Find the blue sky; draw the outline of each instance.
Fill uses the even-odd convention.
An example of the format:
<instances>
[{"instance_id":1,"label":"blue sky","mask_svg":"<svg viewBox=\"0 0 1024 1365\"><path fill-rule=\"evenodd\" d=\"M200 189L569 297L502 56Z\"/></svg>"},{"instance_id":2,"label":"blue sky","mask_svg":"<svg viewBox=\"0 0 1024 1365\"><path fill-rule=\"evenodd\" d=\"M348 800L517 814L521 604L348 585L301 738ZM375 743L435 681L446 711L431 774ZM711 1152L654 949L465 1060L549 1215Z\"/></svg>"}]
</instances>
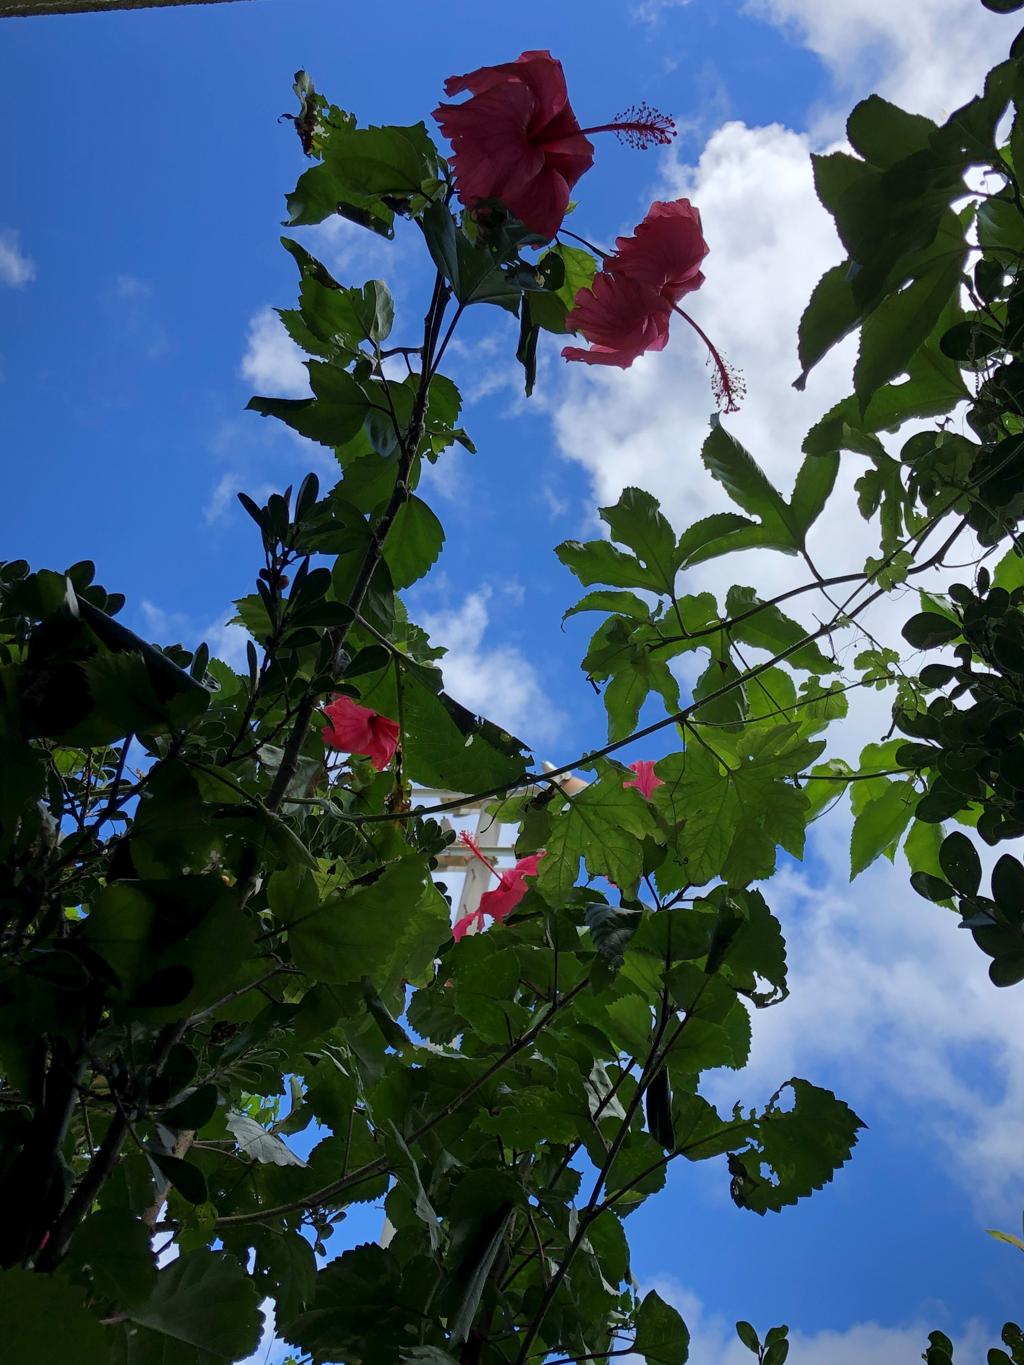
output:
<instances>
[{"instance_id":1,"label":"blue sky","mask_svg":"<svg viewBox=\"0 0 1024 1365\"><path fill-rule=\"evenodd\" d=\"M548 4L510 16L477 3L353 5L327 0L255 0L205 9L9 21L0 26L0 118L6 130L0 222L0 447L5 453L2 556L57 568L92 557L102 582L129 595L128 622L160 640L207 638L230 654L239 640L223 630L232 598L248 591L258 546L232 492L282 487L331 459L242 409L251 391L298 392L303 376L267 309L293 304L295 267L278 244L284 195L304 167L297 140L279 114L292 109L291 74L304 65L331 98L366 121L412 121L430 114L447 75L544 46L563 59L574 106L588 124L643 99L677 116L682 133L670 153L633 153L607 138L581 190L576 229L602 243L640 219L652 196L689 193L702 209L712 254L693 311L745 372L752 396L735 428L784 487L794 477L800 435L848 383L849 354L837 355L802 397L793 394L795 320L817 276L838 254L828 221L812 200L806 153L841 133L841 114L872 88L938 116L967 94L1015 31L968 0L920 0L910 9L877 0L779 0ZM837 1088L870 1124L853 1161L824 1193L779 1217L761 1220L732 1208L722 1166L687 1168L634 1220L635 1274L674 1293L696 1326L695 1365L731 1360L727 1327L737 1316L802 1329L793 1361L913 1360L930 1325L962 1336L980 1361L978 1320L994 1336L1019 1301L1021 1264L984 1235L984 1226L1016 1227L1022 1202L1023 1006L985 983L982 965L952 925L908 891L903 868L876 870L847 887L842 815L767 892L790 936L794 997L757 1019L749 1074L714 1078L715 1099L763 1099L792 1073ZM594 507L634 480L656 491L679 528L718 504L695 458L712 403L700 348L685 334L623 376L567 373L552 346L532 402L520 398L511 328L500 314L480 318L451 360L480 455L453 455L425 485L449 533L437 575L412 595L412 609L451 650L450 689L515 727L556 763L600 739L604 715L577 668L588 624L558 625L574 586L551 552L561 538L595 535ZM425 299L414 234L386 248L340 225L301 236L348 284L381 275L397 292L400 331L414 332ZM821 548L826 562L857 568L866 549L844 481ZM791 564L729 565L730 581L786 585ZM881 729L878 709L854 718L847 755ZM375 1229L377 1212L354 1215L335 1240Z\"/></svg>"}]
</instances>

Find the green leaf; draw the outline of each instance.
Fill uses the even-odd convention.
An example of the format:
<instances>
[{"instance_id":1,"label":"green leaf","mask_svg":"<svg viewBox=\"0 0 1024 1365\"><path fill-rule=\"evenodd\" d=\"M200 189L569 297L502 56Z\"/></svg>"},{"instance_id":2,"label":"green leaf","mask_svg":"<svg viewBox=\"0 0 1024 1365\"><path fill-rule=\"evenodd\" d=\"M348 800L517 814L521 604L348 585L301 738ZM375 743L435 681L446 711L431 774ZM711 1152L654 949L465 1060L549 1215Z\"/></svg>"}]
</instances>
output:
<instances>
[{"instance_id":1,"label":"green leaf","mask_svg":"<svg viewBox=\"0 0 1024 1365\"><path fill-rule=\"evenodd\" d=\"M969 395L958 366L941 352L940 337L959 316L959 308L954 298L925 345L921 346L906 365L908 379L897 384L888 384L877 390L863 409L855 394L837 404L811 428L802 444L807 455L826 455L842 449L866 450L865 439L878 432L895 429L910 419L944 414Z\"/></svg>"},{"instance_id":2,"label":"green leaf","mask_svg":"<svg viewBox=\"0 0 1024 1365\"><path fill-rule=\"evenodd\" d=\"M170 1353L172 1341L192 1348L203 1365L227 1365L254 1352L259 1344L263 1324L255 1284L235 1258L223 1252L200 1250L185 1253L158 1271L155 1288L145 1303L127 1308L129 1320L155 1337L146 1343L158 1352ZM173 1359L167 1353L157 1359Z\"/></svg>"},{"instance_id":3,"label":"green leaf","mask_svg":"<svg viewBox=\"0 0 1024 1365\"><path fill-rule=\"evenodd\" d=\"M305 1167L307 1163L291 1151L280 1137L268 1131L248 1115L236 1110L229 1110L225 1117L225 1126L234 1137L243 1154L262 1164Z\"/></svg>"},{"instance_id":4,"label":"green leaf","mask_svg":"<svg viewBox=\"0 0 1024 1365\"><path fill-rule=\"evenodd\" d=\"M1024 918L1024 867L1016 858L1009 854L1004 854L999 858L992 872L991 881L992 895L999 908L1007 918L1018 921Z\"/></svg>"},{"instance_id":5,"label":"green leaf","mask_svg":"<svg viewBox=\"0 0 1024 1365\"><path fill-rule=\"evenodd\" d=\"M77 1365L105 1365L110 1358L108 1338L98 1319L85 1308L82 1291L61 1279L20 1269L0 1270L0 1332L5 1358L13 1363L73 1362Z\"/></svg>"},{"instance_id":6,"label":"green leaf","mask_svg":"<svg viewBox=\"0 0 1024 1365\"><path fill-rule=\"evenodd\" d=\"M800 467L794 485L790 508L791 522L803 537L820 515L834 487L840 464L838 454L818 456L807 456Z\"/></svg>"},{"instance_id":7,"label":"green leaf","mask_svg":"<svg viewBox=\"0 0 1024 1365\"><path fill-rule=\"evenodd\" d=\"M436 265L451 285L454 296L462 307L488 302L514 309L523 291L523 282L496 258L487 244L471 241L463 229L456 224L449 210L439 201L426 208L421 220L427 244Z\"/></svg>"},{"instance_id":8,"label":"green leaf","mask_svg":"<svg viewBox=\"0 0 1024 1365\"><path fill-rule=\"evenodd\" d=\"M632 556L603 540L584 542L571 540L563 542L555 548L560 561L574 573L583 586L601 583L620 588L639 588L659 592L659 578Z\"/></svg>"},{"instance_id":9,"label":"green leaf","mask_svg":"<svg viewBox=\"0 0 1024 1365\"><path fill-rule=\"evenodd\" d=\"M477 1312L487 1281L503 1242L512 1214L511 1209L500 1222L467 1278L463 1297L449 1325L450 1339L455 1344L460 1344L467 1339Z\"/></svg>"},{"instance_id":10,"label":"green leaf","mask_svg":"<svg viewBox=\"0 0 1024 1365\"><path fill-rule=\"evenodd\" d=\"M158 1150L150 1144L146 1149L146 1153L168 1183L174 1187L192 1205L200 1205L207 1202L208 1196L206 1180L201 1170L194 1164Z\"/></svg>"},{"instance_id":11,"label":"green leaf","mask_svg":"<svg viewBox=\"0 0 1024 1365\"><path fill-rule=\"evenodd\" d=\"M862 328L860 348L854 375L855 392L863 413L875 392L905 371L913 355L929 336L959 290L967 249L965 243L962 253L942 260L900 291L889 295L865 320Z\"/></svg>"},{"instance_id":12,"label":"green leaf","mask_svg":"<svg viewBox=\"0 0 1024 1365\"><path fill-rule=\"evenodd\" d=\"M831 1092L795 1078L780 1087L757 1124L757 1135L748 1148L729 1160L733 1176L732 1195L735 1203L761 1214L779 1210L823 1187L849 1158L863 1124L856 1114ZM777 1106L784 1090L792 1092L793 1106L786 1111Z\"/></svg>"},{"instance_id":13,"label":"green leaf","mask_svg":"<svg viewBox=\"0 0 1024 1365\"><path fill-rule=\"evenodd\" d=\"M852 146L869 163L883 169L887 168L916 152L927 149L937 124L921 115L908 112L874 94L857 104L849 117L847 124L847 135Z\"/></svg>"},{"instance_id":14,"label":"green leaf","mask_svg":"<svg viewBox=\"0 0 1024 1365\"><path fill-rule=\"evenodd\" d=\"M311 380L316 366L315 398L289 399L258 397L251 398L246 408L265 416L276 417L299 434L329 447L343 446L359 433L370 410L369 400L363 389L347 372L318 361L310 361Z\"/></svg>"},{"instance_id":15,"label":"green leaf","mask_svg":"<svg viewBox=\"0 0 1024 1365\"><path fill-rule=\"evenodd\" d=\"M960 831L954 831L944 839L939 851L940 866L947 882L962 895L972 897L976 895L980 886L982 873L981 861L977 851L969 838Z\"/></svg>"},{"instance_id":16,"label":"green leaf","mask_svg":"<svg viewBox=\"0 0 1024 1365\"><path fill-rule=\"evenodd\" d=\"M400 507L384 542L383 552L395 589L402 589L408 587L425 575L437 560L445 541L444 530L439 520L427 504L413 494Z\"/></svg>"},{"instance_id":17,"label":"green leaf","mask_svg":"<svg viewBox=\"0 0 1024 1365\"><path fill-rule=\"evenodd\" d=\"M816 643L807 640L810 631L785 614L776 606L762 603L753 587L732 586L727 594L726 609L728 616L732 619L755 612L746 619L733 623L729 631L730 636L766 651L773 656L786 653L786 662L793 667L817 674L839 671L841 665L823 654Z\"/></svg>"},{"instance_id":18,"label":"green leaf","mask_svg":"<svg viewBox=\"0 0 1024 1365\"><path fill-rule=\"evenodd\" d=\"M191 1130L198 1130L210 1121L217 1109L218 1093L216 1085L208 1083L197 1087L180 1100L172 1107L161 1112L159 1120L164 1126L176 1131Z\"/></svg>"},{"instance_id":19,"label":"green leaf","mask_svg":"<svg viewBox=\"0 0 1024 1365\"><path fill-rule=\"evenodd\" d=\"M737 1335L742 1344L749 1350L760 1358L760 1340L754 1328L749 1322L741 1320L736 1322L735 1327Z\"/></svg>"},{"instance_id":20,"label":"green leaf","mask_svg":"<svg viewBox=\"0 0 1024 1365\"><path fill-rule=\"evenodd\" d=\"M601 508L600 515L609 527L614 540L632 550L649 573L654 590L665 595L671 595L674 588L676 569L676 538L671 526L660 510L659 502L651 494L634 487L626 487L615 505Z\"/></svg>"},{"instance_id":21,"label":"green leaf","mask_svg":"<svg viewBox=\"0 0 1024 1365\"><path fill-rule=\"evenodd\" d=\"M914 814L917 794L910 782L889 782L878 795L872 797L856 817L853 826L851 838L851 881L883 853L893 857L899 840Z\"/></svg>"},{"instance_id":22,"label":"green leaf","mask_svg":"<svg viewBox=\"0 0 1024 1365\"><path fill-rule=\"evenodd\" d=\"M788 506L753 458L735 438L719 423L714 426L702 449L702 462L715 479L721 483L732 500L744 511L759 518L764 539L760 543L795 553L801 542L792 525Z\"/></svg>"},{"instance_id":23,"label":"green leaf","mask_svg":"<svg viewBox=\"0 0 1024 1365\"><path fill-rule=\"evenodd\" d=\"M375 1244L363 1244L348 1250L317 1273L313 1298L302 1311L280 1323L281 1336L319 1360L360 1360L375 1365L391 1365L416 1338L408 1328L409 1314L400 1297L400 1268L392 1251Z\"/></svg>"},{"instance_id":24,"label":"green leaf","mask_svg":"<svg viewBox=\"0 0 1024 1365\"><path fill-rule=\"evenodd\" d=\"M794 386L803 391L810 371L827 352L857 326L862 314L861 306L855 298L850 282L851 267L848 260L828 270L815 287L799 323L799 355L802 371Z\"/></svg>"},{"instance_id":25,"label":"green leaf","mask_svg":"<svg viewBox=\"0 0 1024 1365\"><path fill-rule=\"evenodd\" d=\"M380 280L372 280L363 285L357 306L357 310L365 336L374 343L380 343L389 336L394 322L394 301L387 284Z\"/></svg>"},{"instance_id":26,"label":"green leaf","mask_svg":"<svg viewBox=\"0 0 1024 1365\"><path fill-rule=\"evenodd\" d=\"M237 893L226 887L218 876L175 877L144 884L128 880L109 883L95 899L82 931L82 940L108 963L121 985L115 993L119 1008L151 1021L167 1022L213 1003L244 980L248 972L253 933L252 922L240 908ZM182 979L182 990L165 1004L144 1001L145 987L158 975L173 971Z\"/></svg>"},{"instance_id":27,"label":"green leaf","mask_svg":"<svg viewBox=\"0 0 1024 1365\"><path fill-rule=\"evenodd\" d=\"M361 702L387 716L401 717L403 729L403 756L406 774L412 781L453 791L470 792L512 783L526 771L527 759L522 743L497 725L471 712L441 690L442 675L436 667L420 664L403 655L399 673L401 692L399 697L395 665L391 659L368 675L348 675L359 685Z\"/></svg>"},{"instance_id":28,"label":"green leaf","mask_svg":"<svg viewBox=\"0 0 1024 1365\"><path fill-rule=\"evenodd\" d=\"M593 765L600 777L570 800L568 808L554 818L546 846L546 855L539 864L538 888L547 899L557 904L567 896L576 882L582 857L591 876L605 876L612 880L629 896L635 891L642 871L642 840L657 833L648 804L635 788L624 788L623 783L630 775L619 767L602 760Z\"/></svg>"},{"instance_id":29,"label":"green leaf","mask_svg":"<svg viewBox=\"0 0 1024 1365\"><path fill-rule=\"evenodd\" d=\"M1024 1252L1024 1240L1012 1234L1005 1233L994 1229L986 1229L988 1235L1001 1242L1011 1245Z\"/></svg>"},{"instance_id":30,"label":"green leaf","mask_svg":"<svg viewBox=\"0 0 1024 1365\"><path fill-rule=\"evenodd\" d=\"M555 289L531 292L527 296L527 310L533 324L556 334L566 334L568 330L565 320L581 290L591 287L598 263L589 252L557 243L538 261L538 271L542 273L550 269L550 261L557 260L562 268L562 283Z\"/></svg>"},{"instance_id":31,"label":"green leaf","mask_svg":"<svg viewBox=\"0 0 1024 1365\"><path fill-rule=\"evenodd\" d=\"M156 1265L151 1246L151 1233L144 1223L128 1210L111 1206L98 1209L88 1216L76 1232L65 1264L68 1268L89 1273L97 1294L124 1305L136 1304L146 1300L156 1284Z\"/></svg>"},{"instance_id":32,"label":"green leaf","mask_svg":"<svg viewBox=\"0 0 1024 1365\"><path fill-rule=\"evenodd\" d=\"M959 620L951 620L934 612L921 612L910 618L903 627L902 633L905 640L916 649L931 649L948 643L960 637L962 628Z\"/></svg>"},{"instance_id":33,"label":"green leaf","mask_svg":"<svg viewBox=\"0 0 1024 1365\"><path fill-rule=\"evenodd\" d=\"M611 590L599 590L587 594L578 602L563 613L563 621L576 614L591 611L602 611L626 615L638 620L646 621L650 620L650 609L646 603L632 592Z\"/></svg>"},{"instance_id":34,"label":"green leaf","mask_svg":"<svg viewBox=\"0 0 1024 1365\"><path fill-rule=\"evenodd\" d=\"M646 1294L637 1311L635 1321L636 1334L633 1349L651 1365L684 1365L689 1355L689 1333L684 1321L676 1309L662 1299L655 1290L651 1290Z\"/></svg>"},{"instance_id":35,"label":"green leaf","mask_svg":"<svg viewBox=\"0 0 1024 1365\"><path fill-rule=\"evenodd\" d=\"M798 858L802 855L808 804L805 794L787 781L821 753L822 743L803 740L796 724L777 726L764 733L742 734L728 768L695 743L682 754L672 754L658 764L665 783L654 791L653 803L670 821L686 830L678 848L654 874L662 894L688 884L698 887L719 876L738 888L774 872L778 844Z\"/></svg>"},{"instance_id":36,"label":"green leaf","mask_svg":"<svg viewBox=\"0 0 1024 1365\"><path fill-rule=\"evenodd\" d=\"M680 711L681 701L678 682L667 663L654 657L648 648L640 646L619 656L616 661L613 675L604 693L604 700L609 719L608 738L612 741L628 736L636 727L641 707L653 690L660 694L670 715Z\"/></svg>"},{"instance_id":37,"label":"green leaf","mask_svg":"<svg viewBox=\"0 0 1024 1365\"><path fill-rule=\"evenodd\" d=\"M324 144L324 160L334 175L358 197L383 196L409 197L420 193L424 182L435 174L437 155L423 123L408 126L372 126L365 128L333 127Z\"/></svg>"},{"instance_id":38,"label":"green leaf","mask_svg":"<svg viewBox=\"0 0 1024 1365\"><path fill-rule=\"evenodd\" d=\"M333 894L310 910L302 910L287 923L289 943L296 964L316 980L341 984L358 982L364 976L370 977L382 995L403 976L413 978L420 973L449 934L449 919L446 904L430 883L428 866L419 856L407 856L365 877L362 884Z\"/></svg>"},{"instance_id":39,"label":"green leaf","mask_svg":"<svg viewBox=\"0 0 1024 1365\"><path fill-rule=\"evenodd\" d=\"M727 553L732 549L739 549L758 544L761 533L757 523L738 514L726 512L712 514L694 523L680 536L676 552L676 563L684 568Z\"/></svg>"}]
</instances>

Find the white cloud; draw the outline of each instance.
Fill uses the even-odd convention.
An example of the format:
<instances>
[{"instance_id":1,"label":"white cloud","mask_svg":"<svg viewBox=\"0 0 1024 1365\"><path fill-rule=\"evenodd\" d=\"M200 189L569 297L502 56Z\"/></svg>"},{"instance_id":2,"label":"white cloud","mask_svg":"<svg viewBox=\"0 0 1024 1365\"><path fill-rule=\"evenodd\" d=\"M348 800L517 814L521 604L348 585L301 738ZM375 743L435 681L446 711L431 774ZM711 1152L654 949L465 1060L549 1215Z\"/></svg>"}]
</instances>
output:
<instances>
[{"instance_id":1,"label":"white cloud","mask_svg":"<svg viewBox=\"0 0 1024 1365\"><path fill-rule=\"evenodd\" d=\"M16 288L21 288L36 278L36 268L34 263L21 249L19 243L19 234L11 229L0 230L0 283Z\"/></svg>"},{"instance_id":2,"label":"white cloud","mask_svg":"<svg viewBox=\"0 0 1024 1365\"><path fill-rule=\"evenodd\" d=\"M326 264L343 285L361 284L369 278L386 278L395 271L396 257L404 254L404 242L401 237L389 240L336 214L309 230L306 239L309 249Z\"/></svg>"},{"instance_id":3,"label":"white cloud","mask_svg":"<svg viewBox=\"0 0 1024 1365\"><path fill-rule=\"evenodd\" d=\"M982 8L976 0L920 0L912 4L881 0L844 0L840 3L824 3L820 0L747 0L745 11L782 27L822 59L828 68L843 106L875 90L905 107L940 119L978 92L985 69L1004 57L1016 30L1012 24Z\"/></svg>"},{"instance_id":4,"label":"white cloud","mask_svg":"<svg viewBox=\"0 0 1024 1365\"><path fill-rule=\"evenodd\" d=\"M688 6L693 0L634 0L630 10L632 17L643 22L654 24L666 9Z\"/></svg>"},{"instance_id":5,"label":"white cloud","mask_svg":"<svg viewBox=\"0 0 1024 1365\"><path fill-rule=\"evenodd\" d=\"M788 1365L907 1365L920 1357L934 1323L915 1323L904 1326L885 1326L872 1322L859 1322L839 1331L826 1330L810 1334L791 1330ZM691 1334L689 1365L748 1365L755 1358L738 1340L732 1323L715 1314L708 1313L699 1299L672 1278L657 1278L643 1289L653 1288L682 1314ZM958 1360L981 1361L987 1346L996 1340L996 1333L977 1322L970 1322L960 1334L952 1334ZM756 1327L762 1336L773 1323L757 1323ZM630 1356L625 1358L628 1365L639 1358Z\"/></svg>"},{"instance_id":6,"label":"white cloud","mask_svg":"<svg viewBox=\"0 0 1024 1365\"><path fill-rule=\"evenodd\" d=\"M241 375L268 396L302 397L309 394L309 376L303 361L303 354L288 335L274 309L267 305L250 319L246 351L241 363Z\"/></svg>"},{"instance_id":7,"label":"white cloud","mask_svg":"<svg viewBox=\"0 0 1024 1365\"><path fill-rule=\"evenodd\" d=\"M742 1074L718 1072L708 1090L718 1103L762 1103L781 1081L795 1074L832 1088L851 1104L871 1128L872 1115L912 1108L932 1150L973 1200L979 1224L1001 1226L1016 1203L1024 1165L1019 1136L1024 1127L1024 995L994 988L987 978L987 962L952 914L918 897L908 885L908 869L901 855L893 866L883 861L851 885L846 883L849 821L839 816L814 827L813 851L829 871L824 876L786 866L763 890L786 933L791 994L783 1004L756 1014L751 1062Z\"/></svg>"},{"instance_id":8,"label":"white cloud","mask_svg":"<svg viewBox=\"0 0 1024 1365\"><path fill-rule=\"evenodd\" d=\"M115 298L123 301L144 299L153 296L153 287L149 282L136 276L126 273L117 275L114 281L112 291Z\"/></svg>"},{"instance_id":9,"label":"white cloud","mask_svg":"<svg viewBox=\"0 0 1024 1365\"><path fill-rule=\"evenodd\" d=\"M493 591L488 584L468 595L460 605L422 615L421 623L437 644L447 646L448 652L440 662L447 691L464 705L520 735L530 746L556 740L566 720L546 693L536 668L514 644L484 644L491 622L489 604Z\"/></svg>"}]
</instances>

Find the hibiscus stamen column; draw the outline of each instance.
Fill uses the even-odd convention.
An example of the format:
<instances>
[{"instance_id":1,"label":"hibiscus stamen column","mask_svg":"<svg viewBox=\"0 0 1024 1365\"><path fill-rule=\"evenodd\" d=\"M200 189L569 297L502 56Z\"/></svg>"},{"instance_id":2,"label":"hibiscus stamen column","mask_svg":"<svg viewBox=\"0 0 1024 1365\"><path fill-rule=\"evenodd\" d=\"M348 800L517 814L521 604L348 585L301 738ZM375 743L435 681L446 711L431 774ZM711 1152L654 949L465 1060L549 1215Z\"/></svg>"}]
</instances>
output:
<instances>
[{"instance_id":1,"label":"hibiscus stamen column","mask_svg":"<svg viewBox=\"0 0 1024 1365\"><path fill-rule=\"evenodd\" d=\"M746 385L742 376L723 357L706 333L693 318L676 304L672 304L673 311L683 318L697 334L708 348L710 358L716 368L716 373L712 379L712 389L715 397L726 413L733 413L739 411L739 401L746 395Z\"/></svg>"},{"instance_id":2,"label":"hibiscus stamen column","mask_svg":"<svg viewBox=\"0 0 1024 1365\"><path fill-rule=\"evenodd\" d=\"M581 129L581 133L587 135L613 131L623 143L637 150L644 150L653 146L670 144L677 132L674 119L645 103L640 103L617 115L612 122Z\"/></svg>"}]
</instances>

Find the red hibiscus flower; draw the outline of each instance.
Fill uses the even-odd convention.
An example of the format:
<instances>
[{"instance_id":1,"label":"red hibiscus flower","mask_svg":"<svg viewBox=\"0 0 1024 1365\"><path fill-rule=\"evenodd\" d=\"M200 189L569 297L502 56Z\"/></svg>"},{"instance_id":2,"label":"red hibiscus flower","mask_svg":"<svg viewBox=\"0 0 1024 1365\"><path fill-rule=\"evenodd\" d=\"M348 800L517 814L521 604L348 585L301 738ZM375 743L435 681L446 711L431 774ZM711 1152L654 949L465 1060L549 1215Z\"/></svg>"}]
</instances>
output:
<instances>
[{"instance_id":1,"label":"red hibiscus flower","mask_svg":"<svg viewBox=\"0 0 1024 1365\"><path fill-rule=\"evenodd\" d=\"M628 112L612 123L582 130L569 102L562 66L548 51L527 51L513 62L481 68L465 75L451 77L444 83L447 96L470 92L471 98L461 105L442 104L432 113L442 132L452 142L456 188L463 205L471 211L482 201L498 201L530 230L549 240L562 224L573 187L593 163L594 150L585 133L614 131L637 147L668 142L675 131L672 121L645 106Z\"/></svg>"},{"instance_id":2,"label":"red hibiscus flower","mask_svg":"<svg viewBox=\"0 0 1024 1365\"><path fill-rule=\"evenodd\" d=\"M628 275L601 270L595 277L592 287L580 290L566 319L567 327L582 334L590 344L590 349L568 346L561 351L564 358L591 364L613 365L626 369L645 352L662 350L668 341L670 304L646 284L630 279Z\"/></svg>"},{"instance_id":3,"label":"red hibiscus flower","mask_svg":"<svg viewBox=\"0 0 1024 1365\"><path fill-rule=\"evenodd\" d=\"M398 723L368 708L362 706L346 695L340 695L323 709L328 721L322 732L324 743L330 748L369 757L377 771L382 771L392 759L401 735Z\"/></svg>"},{"instance_id":4,"label":"red hibiscus flower","mask_svg":"<svg viewBox=\"0 0 1024 1365\"><path fill-rule=\"evenodd\" d=\"M540 859L545 856L543 851L518 860L513 868L499 872L484 856L471 836L463 833L460 837L473 854L489 868L499 881L499 885L494 889L484 893L477 909L457 920L453 926L453 935L457 942L474 926L477 932L483 927L484 915L490 915L496 922L500 922L510 914L526 895L528 889L524 877L536 876Z\"/></svg>"},{"instance_id":5,"label":"red hibiscus flower","mask_svg":"<svg viewBox=\"0 0 1024 1365\"><path fill-rule=\"evenodd\" d=\"M590 344L590 350L568 346L561 353L568 360L627 368L642 354L663 349L669 337L669 312L678 313L702 338L715 365L714 394L727 413L736 411L744 386L700 326L677 305L680 298L704 284L700 267L708 248L703 236L699 212L686 198L671 202L657 201L632 236L617 238L615 252L608 255L591 288L579 291L565 324L582 335Z\"/></svg>"},{"instance_id":6,"label":"red hibiscus flower","mask_svg":"<svg viewBox=\"0 0 1024 1365\"><path fill-rule=\"evenodd\" d=\"M636 775L634 779L623 782L623 788L636 788L649 801L655 789L664 784L664 780L657 776L654 771L655 763L651 760L638 760L629 766Z\"/></svg>"},{"instance_id":7,"label":"red hibiscus flower","mask_svg":"<svg viewBox=\"0 0 1024 1365\"><path fill-rule=\"evenodd\" d=\"M676 304L682 296L699 288L705 282L700 266L709 249L703 235L699 210L685 198L672 202L656 201L631 236L616 238L616 251L604 261L603 270L623 275L656 291L670 304Z\"/></svg>"}]
</instances>

